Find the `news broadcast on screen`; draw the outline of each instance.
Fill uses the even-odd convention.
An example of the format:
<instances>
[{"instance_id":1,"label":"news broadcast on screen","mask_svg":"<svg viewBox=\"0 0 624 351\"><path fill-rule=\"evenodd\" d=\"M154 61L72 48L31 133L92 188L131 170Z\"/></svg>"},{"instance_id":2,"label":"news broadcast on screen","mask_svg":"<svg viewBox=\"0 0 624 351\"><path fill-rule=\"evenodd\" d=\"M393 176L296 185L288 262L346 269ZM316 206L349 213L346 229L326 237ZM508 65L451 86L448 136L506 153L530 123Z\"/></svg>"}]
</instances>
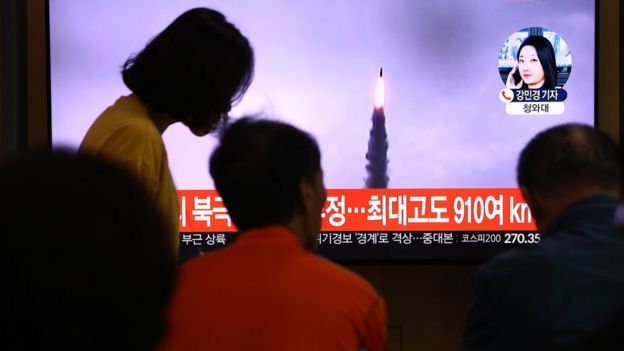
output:
<instances>
[{"instance_id":1,"label":"news broadcast on screen","mask_svg":"<svg viewBox=\"0 0 624 351\"><path fill-rule=\"evenodd\" d=\"M129 56L138 52L151 38L186 9L209 6L223 13L250 40L255 56L254 80L242 99L229 111L230 119L259 114L293 124L314 136L319 143L327 197L317 249L321 255L343 262L443 261L484 260L505 249L534 246L542 240L516 182L517 154L537 132L568 121L595 125L596 5L594 1L474 1L452 0L428 1L395 0L337 1L195 1L140 0L125 2L49 0L52 144L77 147L94 119L117 98L131 93L121 80L120 69ZM239 235L208 173L208 160L219 139L214 135L195 137L182 125L173 124L162 134L180 205L180 254L185 259L229 245Z\"/></svg>"}]
</instances>

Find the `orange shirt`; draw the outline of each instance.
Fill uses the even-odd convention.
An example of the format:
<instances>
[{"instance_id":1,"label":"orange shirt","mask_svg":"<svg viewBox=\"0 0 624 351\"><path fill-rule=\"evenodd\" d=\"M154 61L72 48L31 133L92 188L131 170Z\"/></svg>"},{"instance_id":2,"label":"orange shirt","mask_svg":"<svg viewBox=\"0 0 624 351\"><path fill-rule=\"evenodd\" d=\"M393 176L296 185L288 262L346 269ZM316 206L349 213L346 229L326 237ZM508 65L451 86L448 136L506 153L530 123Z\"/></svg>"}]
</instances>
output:
<instances>
[{"instance_id":1,"label":"orange shirt","mask_svg":"<svg viewBox=\"0 0 624 351\"><path fill-rule=\"evenodd\" d=\"M364 345L369 351L386 350L386 309L384 301L364 279L348 270L304 249L295 234L283 227L274 226L246 232L230 247L195 259L182 266L176 292L169 312L170 328L161 350L343 350L354 351Z\"/></svg>"}]
</instances>

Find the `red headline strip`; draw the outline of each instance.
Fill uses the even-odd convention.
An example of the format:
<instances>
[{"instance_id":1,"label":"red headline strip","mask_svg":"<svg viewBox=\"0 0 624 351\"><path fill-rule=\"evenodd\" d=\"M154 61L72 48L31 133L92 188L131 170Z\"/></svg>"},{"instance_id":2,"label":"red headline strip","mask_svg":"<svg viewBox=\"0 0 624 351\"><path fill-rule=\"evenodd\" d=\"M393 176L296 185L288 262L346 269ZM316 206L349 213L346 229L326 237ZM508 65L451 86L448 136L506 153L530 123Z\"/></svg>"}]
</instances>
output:
<instances>
[{"instance_id":1,"label":"red headline strip","mask_svg":"<svg viewBox=\"0 0 624 351\"><path fill-rule=\"evenodd\" d=\"M529 210L518 189L513 188L477 189L332 189L327 191L327 202L321 214L323 231L500 231L530 231L536 229ZM181 212L180 221L180 232L235 232L236 228L229 217L223 201L215 190L179 190L178 194Z\"/></svg>"}]
</instances>

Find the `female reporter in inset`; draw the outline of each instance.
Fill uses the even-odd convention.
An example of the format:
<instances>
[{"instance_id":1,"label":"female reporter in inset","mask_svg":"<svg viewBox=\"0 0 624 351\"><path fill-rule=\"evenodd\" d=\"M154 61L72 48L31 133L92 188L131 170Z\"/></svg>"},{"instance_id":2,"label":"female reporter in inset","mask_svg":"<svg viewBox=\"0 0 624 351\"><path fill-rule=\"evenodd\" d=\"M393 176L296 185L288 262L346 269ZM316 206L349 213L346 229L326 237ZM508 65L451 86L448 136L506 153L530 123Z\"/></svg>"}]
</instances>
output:
<instances>
[{"instance_id":1,"label":"female reporter in inset","mask_svg":"<svg viewBox=\"0 0 624 351\"><path fill-rule=\"evenodd\" d=\"M554 50L552 45L548 39L542 36L529 36L523 41L518 50L517 60L518 62L511 71L508 76L506 84L507 88L516 89L554 89L557 81L557 69Z\"/></svg>"},{"instance_id":2,"label":"female reporter in inset","mask_svg":"<svg viewBox=\"0 0 624 351\"><path fill-rule=\"evenodd\" d=\"M170 171L162 133L173 123L182 122L195 136L204 136L219 127L226 119L231 106L242 97L252 80L254 67L253 51L246 37L219 12L205 8L196 8L183 13L166 28L149 42L143 50L126 61L122 69L123 82L133 93L121 97L98 117L89 129L80 146L81 151L103 156L121 164L138 175L161 210L171 233L171 247L177 254L178 240L179 204L177 194Z\"/></svg>"}]
</instances>

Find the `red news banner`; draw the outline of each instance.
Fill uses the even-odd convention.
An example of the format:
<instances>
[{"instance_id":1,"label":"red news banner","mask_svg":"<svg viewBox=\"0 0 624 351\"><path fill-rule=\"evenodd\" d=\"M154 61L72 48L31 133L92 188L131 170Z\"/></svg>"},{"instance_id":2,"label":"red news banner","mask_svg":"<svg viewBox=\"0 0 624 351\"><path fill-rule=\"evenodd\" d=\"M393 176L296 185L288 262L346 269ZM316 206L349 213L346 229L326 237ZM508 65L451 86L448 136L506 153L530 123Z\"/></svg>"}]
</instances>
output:
<instances>
[{"instance_id":1,"label":"red news banner","mask_svg":"<svg viewBox=\"0 0 624 351\"><path fill-rule=\"evenodd\" d=\"M510 188L491 188L477 189L335 189L327 190L327 201L321 213L323 232L377 231L533 231L536 229L528 208L518 189ZM180 232L236 232L237 230L228 215L224 204L216 190L178 190L181 211L179 228Z\"/></svg>"}]
</instances>

